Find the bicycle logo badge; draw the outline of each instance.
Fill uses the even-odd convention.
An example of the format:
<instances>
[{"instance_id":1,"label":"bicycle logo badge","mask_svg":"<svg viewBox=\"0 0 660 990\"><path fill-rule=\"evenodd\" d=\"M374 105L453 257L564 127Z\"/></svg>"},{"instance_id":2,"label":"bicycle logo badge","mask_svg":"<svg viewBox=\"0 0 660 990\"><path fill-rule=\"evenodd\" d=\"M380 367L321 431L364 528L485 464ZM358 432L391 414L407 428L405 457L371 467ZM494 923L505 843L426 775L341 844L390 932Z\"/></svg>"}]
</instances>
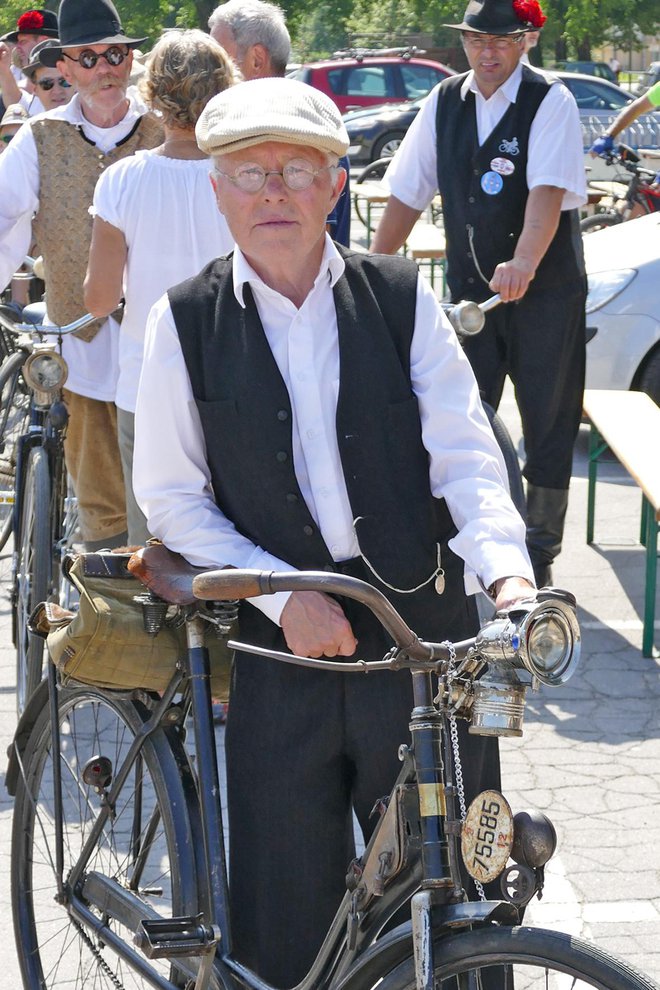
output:
<instances>
[{"instance_id":1,"label":"bicycle logo badge","mask_svg":"<svg viewBox=\"0 0 660 990\"><path fill-rule=\"evenodd\" d=\"M514 156L519 154L520 150L517 137L515 137L510 140L503 139L499 146L499 151L503 153L512 155Z\"/></svg>"}]
</instances>

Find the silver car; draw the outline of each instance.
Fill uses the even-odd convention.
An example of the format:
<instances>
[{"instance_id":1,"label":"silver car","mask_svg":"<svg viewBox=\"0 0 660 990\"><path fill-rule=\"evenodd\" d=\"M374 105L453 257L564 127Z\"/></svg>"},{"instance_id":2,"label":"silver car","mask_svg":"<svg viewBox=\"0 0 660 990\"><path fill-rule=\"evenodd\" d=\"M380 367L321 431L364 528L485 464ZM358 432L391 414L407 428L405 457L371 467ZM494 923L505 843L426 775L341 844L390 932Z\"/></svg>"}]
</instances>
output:
<instances>
[{"instance_id":1,"label":"silver car","mask_svg":"<svg viewBox=\"0 0 660 990\"><path fill-rule=\"evenodd\" d=\"M587 302L587 387L605 389L639 389L648 392L660 406L660 238L660 213L655 213L590 234L583 239L589 287Z\"/></svg>"}]
</instances>

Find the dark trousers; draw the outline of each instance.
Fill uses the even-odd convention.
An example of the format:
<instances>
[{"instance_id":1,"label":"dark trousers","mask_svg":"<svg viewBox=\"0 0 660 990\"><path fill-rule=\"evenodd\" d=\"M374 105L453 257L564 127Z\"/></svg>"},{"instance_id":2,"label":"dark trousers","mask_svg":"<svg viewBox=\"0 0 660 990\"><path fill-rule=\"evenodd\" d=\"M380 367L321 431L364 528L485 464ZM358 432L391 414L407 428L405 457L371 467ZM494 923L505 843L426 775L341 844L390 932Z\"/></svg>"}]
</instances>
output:
<instances>
[{"instance_id":1,"label":"dark trousers","mask_svg":"<svg viewBox=\"0 0 660 990\"><path fill-rule=\"evenodd\" d=\"M521 417L527 461L523 473L531 484L543 488L568 489L571 475L573 446L581 418L585 368L585 279L577 278L571 283L546 289L531 288L519 303L498 306L488 314L483 332L465 341L465 350L475 373L483 398L496 410L500 401L506 375L512 380Z\"/></svg>"},{"instance_id":2,"label":"dark trousers","mask_svg":"<svg viewBox=\"0 0 660 990\"><path fill-rule=\"evenodd\" d=\"M230 839L230 881L232 926L236 955L276 987L294 986L308 970L345 892L344 877L354 852L352 808L367 841L377 821L369 815L377 799L389 794L400 767L397 755L399 744L409 741L408 722L413 700L409 672L343 675L302 669L241 654L236 660L226 737ZM496 741L467 735L466 725L461 725L461 748L468 801L484 787L499 787L499 761ZM453 601L439 628L437 619L420 632L428 638L462 639L474 634L476 623L473 602L466 600L457 584L462 569L455 560L445 567ZM374 618L361 606L341 601L359 639L358 657L380 658L390 644ZM243 641L269 641L274 648L284 649L282 633L251 606L246 606L240 623ZM431 587L423 596L422 609L438 615L440 601ZM361 563L350 572L366 578ZM404 606L394 595L397 609Z\"/></svg>"}]
</instances>

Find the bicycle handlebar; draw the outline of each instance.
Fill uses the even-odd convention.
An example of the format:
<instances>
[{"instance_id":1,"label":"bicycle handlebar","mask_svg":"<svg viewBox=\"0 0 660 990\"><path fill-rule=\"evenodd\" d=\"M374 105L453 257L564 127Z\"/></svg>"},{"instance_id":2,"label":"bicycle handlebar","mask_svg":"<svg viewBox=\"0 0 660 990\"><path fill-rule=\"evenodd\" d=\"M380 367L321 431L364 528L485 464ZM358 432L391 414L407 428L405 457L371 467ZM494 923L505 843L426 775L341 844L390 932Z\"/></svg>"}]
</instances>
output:
<instances>
[{"instance_id":1,"label":"bicycle handlebar","mask_svg":"<svg viewBox=\"0 0 660 990\"><path fill-rule=\"evenodd\" d=\"M433 648L433 644L423 643L407 625L389 601L379 590L359 579L345 575L326 572L278 572L228 568L221 570L204 572L193 579L193 592L196 598L203 600L225 600L242 599L273 594L282 591L314 591L345 596L365 604L376 616L399 647L415 659L424 660L439 659L439 654Z\"/></svg>"}]
</instances>

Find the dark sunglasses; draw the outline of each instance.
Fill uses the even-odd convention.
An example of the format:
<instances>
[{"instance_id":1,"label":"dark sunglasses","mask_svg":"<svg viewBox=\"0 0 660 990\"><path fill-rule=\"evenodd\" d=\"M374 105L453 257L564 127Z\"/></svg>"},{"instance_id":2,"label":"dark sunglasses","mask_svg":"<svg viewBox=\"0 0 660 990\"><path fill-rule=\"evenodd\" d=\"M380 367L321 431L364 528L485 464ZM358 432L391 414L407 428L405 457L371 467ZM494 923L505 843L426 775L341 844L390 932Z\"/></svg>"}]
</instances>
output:
<instances>
[{"instance_id":1,"label":"dark sunglasses","mask_svg":"<svg viewBox=\"0 0 660 990\"><path fill-rule=\"evenodd\" d=\"M44 91L50 91L56 84L63 88L69 88L71 84L62 77L56 79L48 78L36 82L35 85Z\"/></svg>"},{"instance_id":2,"label":"dark sunglasses","mask_svg":"<svg viewBox=\"0 0 660 990\"><path fill-rule=\"evenodd\" d=\"M12 134L9 134L7 135L3 135L0 137L0 141L5 144L9 144L14 136L16 135Z\"/></svg>"},{"instance_id":3,"label":"dark sunglasses","mask_svg":"<svg viewBox=\"0 0 660 990\"><path fill-rule=\"evenodd\" d=\"M87 49L81 52L78 58L74 58L63 51L64 56L72 61L78 62L83 69L91 69L95 67L99 59L102 58L106 60L108 64L115 67L121 65L128 56L129 51L116 46L111 46L105 52L97 53L90 49Z\"/></svg>"}]
</instances>

